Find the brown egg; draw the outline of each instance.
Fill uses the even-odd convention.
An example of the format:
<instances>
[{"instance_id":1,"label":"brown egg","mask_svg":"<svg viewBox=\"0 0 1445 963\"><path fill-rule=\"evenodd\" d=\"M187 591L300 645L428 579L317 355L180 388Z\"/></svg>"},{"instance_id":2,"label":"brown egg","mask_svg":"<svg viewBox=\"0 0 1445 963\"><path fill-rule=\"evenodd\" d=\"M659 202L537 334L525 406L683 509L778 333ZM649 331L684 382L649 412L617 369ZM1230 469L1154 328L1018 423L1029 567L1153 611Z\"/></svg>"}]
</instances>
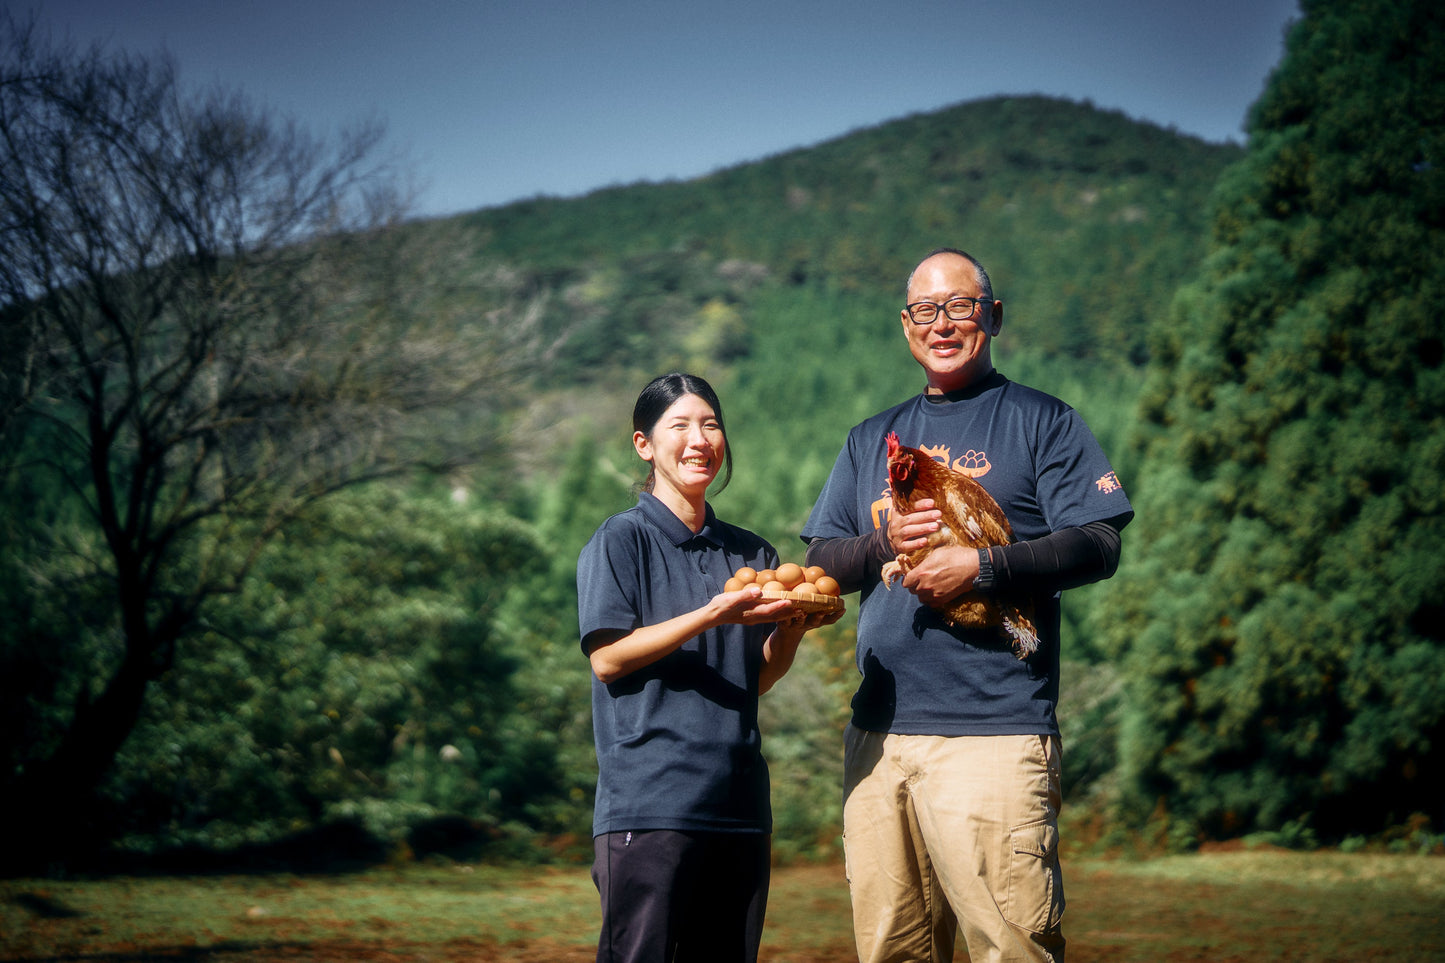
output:
<instances>
[{"instance_id":1,"label":"brown egg","mask_svg":"<svg viewBox=\"0 0 1445 963\"><path fill-rule=\"evenodd\" d=\"M776 571L776 578L790 589L804 581L804 573L802 567L792 562L786 562L779 565Z\"/></svg>"},{"instance_id":2,"label":"brown egg","mask_svg":"<svg viewBox=\"0 0 1445 963\"><path fill-rule=\"evenodd\" d=\"M745 566L738 569L735 573L734 577L743 584L749 584L756 580L758 574L756 570L747 566Z\"/></svg>"},{"instance_id":3,"label":"brown egg","mask_svg":"<svg viewBox=\"0 0 1445 963\"><path fill-rule=\"evenodd\" d=\"M806 581L816 584L817 580L826 574L822 566L812 565L804 568L804 577Z\"/></svg>"},{"instance_id":4,"label":"brown egg","mask_svg":"<svg viewBox=\"0 0 1445 963\"><path fill-rule=\"evenodd\" d=\"M779 581L773 579L762 585L763 592L784 592L788 589Z\"/></svg>"},{"instance_id":5,"label":"brown egg","mask_svg":"<svg viewBox=\"0 0 1445 963\"><path fill-rule=\"evenodd\" d=\"M742 582L738 578L734 577L727 580L723 590L726 592L734 592L744 588L746 583Z\"/></svg>"},{"instance_id":6,"label":"brown egg","mask_svg":"<svg viewBox=\"0 0 1445 963\"><path fill-rule=\"evenodd\" d=\"M842 592L839 584L835 579L830 576L825 575L816 580L815 584L818 594L833 596L839 596Z\"/></svg>"},{"instance_id":7,"label":"brown egg","mask_svg":"<svg viewBox=\"0 0 1445 963\"><path fill-rule=\"evenodd\" d=\"M802 594L814 595L819 594L814 583L808 581L804 581L795 586L791 591Z\"/></svg>"},{"instance_id":8,"label":"brown egg","mask_svg":"<svg viewBox=\"0 0 1445 963\"><path fill-rule=\"evenodd\" d=\"M772 569L765 569L757 571L756 582L761 585L777 578L776 571Z\"/></svg>"}]
</instances>

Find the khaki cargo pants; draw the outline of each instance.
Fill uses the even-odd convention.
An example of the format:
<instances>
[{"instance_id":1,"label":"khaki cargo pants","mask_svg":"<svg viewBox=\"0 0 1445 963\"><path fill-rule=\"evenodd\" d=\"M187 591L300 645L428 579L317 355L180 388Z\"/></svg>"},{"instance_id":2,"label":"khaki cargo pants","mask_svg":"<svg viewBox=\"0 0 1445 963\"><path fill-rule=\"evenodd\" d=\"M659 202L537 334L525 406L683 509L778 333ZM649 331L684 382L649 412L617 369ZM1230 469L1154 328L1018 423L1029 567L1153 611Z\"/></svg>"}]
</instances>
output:
<instances>
[{"instance_id":1,"label":"khaki cargo pants","mask_svg":"<svg viewBox=\"0 0 1445 963\"><path fill-rule=\"evenodd\" d=\"M844 845L860 963L952 962L956 932L962 932L971 963L1003 961L1064 961L1064 940L1061 928L1064 898L1057 850L1062 748L1057 737L1033 735L943 737L873 733L849 726L845 734Z\"/></svg>"}]
</instances>

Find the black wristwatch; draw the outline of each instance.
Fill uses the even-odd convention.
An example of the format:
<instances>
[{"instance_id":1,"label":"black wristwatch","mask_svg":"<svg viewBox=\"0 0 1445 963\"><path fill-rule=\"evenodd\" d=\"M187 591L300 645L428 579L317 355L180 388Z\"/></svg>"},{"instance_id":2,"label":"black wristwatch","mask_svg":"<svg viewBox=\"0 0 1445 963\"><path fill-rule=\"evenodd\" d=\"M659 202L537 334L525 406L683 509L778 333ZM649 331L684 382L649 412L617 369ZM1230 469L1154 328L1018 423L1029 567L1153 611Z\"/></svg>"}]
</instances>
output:
<instances>
[{"instance_id":1,"label":"black wristwatch","mask_svg":"<svg viewBox=\"0 0 1445 963\"><path fill-rule=\"evenodd\" d=\"M979 572L973 583L972 590L979 592L989 592L993 590L995 579L995 574L989 547L978 548L979 564Z\"/></svg>"}]
</instances>

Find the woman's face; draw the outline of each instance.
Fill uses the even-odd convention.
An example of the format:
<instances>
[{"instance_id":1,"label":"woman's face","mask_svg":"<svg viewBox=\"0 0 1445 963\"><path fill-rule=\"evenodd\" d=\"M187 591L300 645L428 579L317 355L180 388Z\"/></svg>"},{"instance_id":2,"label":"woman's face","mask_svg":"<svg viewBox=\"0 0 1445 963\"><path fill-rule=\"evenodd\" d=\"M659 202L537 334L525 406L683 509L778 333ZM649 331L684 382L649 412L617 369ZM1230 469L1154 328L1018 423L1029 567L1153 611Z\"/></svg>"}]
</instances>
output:
<instances>
[{"instance_id":1,"label":"woman's face","mask_svg":"<svg viewBox=\"0 0 1445 963\"><path fill-rule=\"evenodd\" d=\"M711 406L698 395L688 394L681 397L667 409L648 434L634 432L634 445L640 457L651 463L654 473L654 494L664 487L690 499L703 497L722 465L726 449L726 441L721 427Z\"/></svg>"}]
</instances>

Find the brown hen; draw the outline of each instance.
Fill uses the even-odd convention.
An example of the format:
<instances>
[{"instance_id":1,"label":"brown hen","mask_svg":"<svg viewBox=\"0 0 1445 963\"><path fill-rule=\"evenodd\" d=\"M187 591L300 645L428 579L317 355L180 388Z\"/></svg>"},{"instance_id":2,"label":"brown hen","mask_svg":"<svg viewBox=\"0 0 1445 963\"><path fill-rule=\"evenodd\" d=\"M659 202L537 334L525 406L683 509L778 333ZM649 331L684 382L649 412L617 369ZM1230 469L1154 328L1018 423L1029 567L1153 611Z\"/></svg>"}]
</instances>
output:
<instances>
[{"instance_id":1,"label":"brown hen","mask_svg":"<svg viewBox=\"0 0 1445 963\"><path fill-rule=\"evenodd\" d=\"M895 510L910 513L918 501L931 498L942 515L939 530L928 537L928 546L899 556L884 565L881 575L890 590L894 581L913 568L938 546L957 545L974 548L1008 544L1014 540L1011 526L1002 510L984 488L973 479L950 468L920 450L902 445L895 432L887 435L889 483ZM1031 601L967 592L936 607L948 624L971 628L998 626L1009 638L1017 658L1024 659L1037 650L1038 642Z\"/></svg>"}]
</instances>

